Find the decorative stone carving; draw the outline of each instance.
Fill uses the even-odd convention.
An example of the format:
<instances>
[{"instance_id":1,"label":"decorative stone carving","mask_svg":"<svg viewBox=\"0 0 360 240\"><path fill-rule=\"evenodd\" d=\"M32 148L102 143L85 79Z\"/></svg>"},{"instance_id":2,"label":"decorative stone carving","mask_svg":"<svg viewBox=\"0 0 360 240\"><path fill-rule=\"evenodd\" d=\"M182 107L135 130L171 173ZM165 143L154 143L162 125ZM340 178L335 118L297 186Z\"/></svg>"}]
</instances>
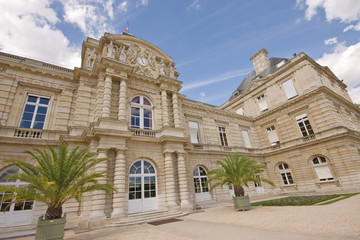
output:
<instances>
[{"instance_id":1,"label":"decorative stone carving","mask_svg":"<svg viewBox=\"0 0 360 240\"><path fill-rule=\"evenodd\" d=\"M112 41L110 41L110 43L107 47L107 57L114 59L115 58L115 54L117 47L118 46L114 46Z\"/></svg>"},{"instance_id":2,"label":"decorative stone carving","mask_svg":"<svg viewBox=\"0 0 360 240\"><path fill-rule=\"evenodd\" d=\"M138 55L138 53L140 50L140 48L136 45L131 45L128 50L128 60L131 64L135 64L136 63L136 59Z\"/></svg>"},{"instance_id":3,"label":"decorative stone carving","mask_svg":"<svg viewBox=\"0 0 360 240\"><path fill-rule=\"evenodd\" d=\"M149 69L144 67L138 66L136 66L133 71L135 73L141 75L146 75L144 76L150 77L152 78L153 76Z\"/></svg>"},{"instance_id":4,"label":"decorative stone carving","mask_svg":"<svg viewBox=\"0 0 360 240\"><path fill-rule=\"evenodd\" d=\"M145 52L145 56L148 60L150 68L154 70L156 69L156 59L155 55L151 52L147 50Z\"/></svg>"},{"instance_id":5,"label":"decorative stone carving","mask_svg":"<svg viewBox=\"0 0 360 240\"><path fill-rule=\"evenodd\" d=\"M91 68L93 68L96 58L96 54L95 49L91 49L87 48L85 55L84 63L84 67Z\"/></svg>"},{"instance_id":6,"label":"decorative stone carving","mask_svg":"<svg viewBox=\"0 0 360 240\"><path fill-rule=\"evenodd\" d=\"M126 51L125 49L125 45L124 45L120 48L120 52L119 61L123 63L126 63L127 57Z\"/></svg>"},{"instance_id":7,"label":"decorative stone carving","mask_svg":"<svg viewBox=\"0 0 360 240\"><path fill-rule=\"evenodd\" d=\"M162 60L161 58L160 63L159 75L165 75L165 66L166 68L164 61L163 63L163 58Z\"/></svg>"},{"instance_id":8,"label":"decorative stone carving","mask_svg":"<svg viewBox=\"0 0 360 240\"><path fill-rule=\"evenodd\" d=\"M174 68L173 63L170 62L168 66L169 68L169 77L171 78L175 78L175 66Z\"/></svg>"}]
</instances>

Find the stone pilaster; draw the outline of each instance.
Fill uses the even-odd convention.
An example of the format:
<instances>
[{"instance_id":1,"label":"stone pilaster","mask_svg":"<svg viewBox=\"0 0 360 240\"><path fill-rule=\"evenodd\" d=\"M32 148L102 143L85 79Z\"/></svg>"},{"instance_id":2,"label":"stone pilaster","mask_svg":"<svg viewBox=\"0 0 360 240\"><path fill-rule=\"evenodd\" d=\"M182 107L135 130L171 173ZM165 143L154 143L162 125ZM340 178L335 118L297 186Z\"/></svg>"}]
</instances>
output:
<instances>
[{"instance_id":1,"label":"stone pilaster","mask_svg":"<svg viewBox=\"0 0 360 240\"><path fill-rule=\"evenodd\" d=\"M118 116L118 120L126 120L126 105L127 87L126 80L124 79L122 79L120 84L119 101L119 107Z\"/></svg>"},{"instance_id":2,"label":"stone pilaster","mask_svg":"<svg viewBox=\"0 0 360 240\"><path fill-rule=\"evenodd\" d=\"M181 208L190 208L189 194L188 187L187 177L185 160L184 155L183 153L178 153L177 157L178 166L179 186L180 196L181 204Z\"/></svg>"},{"instance_id":3,"label":"stone pilaster","mask_svg":"<svg viewBox=\"0 0 360 240\"><path fill-rule=\"evenodd\" d=\"M163 121L163 125L164 127L169 126L169 120L168 109L167 94L166 90L162 90L161 94L162 100L162 111Z\"/></svg>"},{"instance_id":4,"label":"stone pilaster","mask_svg":"<svg viewBox=\"0 0 360 240\"><path fill-rule=\"evenodd\" d=\"M109 118L110 116L111 98L112 80L111 76L106 76L105 79L104 91L103 100L102 117L103 118Z\"/></svg>"},{"instance_id":5,"label":"stone pilaster","mask_svg":"<svg viewBox=\"0 0 360 240\"><path fill-rule=\"evenodd\" d=\"M165 153L164 156L165 154L164 160L165 158L165 165L164 169L165 173L165 182L166 198L167 204L169 209L173 209L176 205L175 183L174 174L173 162L172 158L171 153Z\"/></svg>"},{"instance_id":6,"label":"stone pilaster","mask_svg":"<svg viewBox=\"0 0 360 240\"><path fill-rule=\"evenodd\" d=\"M172 95L173 105L174 118L174 122L175 128L180 128L180 118L179 105L178 100L177 93L173 93Z\"/></svg>"},{"instance_id":7,"label":"stone pilaster","mask_svg":"<svg viewBox=\"0 0 360 240\"><path fill-rule=\"evenodd\" d=\"M112 218L114 218L123 217L127 215L126 208L127 203L126 190L127 186L126 185L126 180L125 178L126 174L125 155L125 151L123 150L117 150L117 153L115 161L115 167L114 184L118 191L118 193L113 194L113 211L111 217Z\"/></svg>"},{"instance_id":8,"label":"stone pilaster","mask_svg":"<svg viewBox=\"0 0 360 240\"><path fill-rule=\"evenodd\" d=\"M105 208L105 192L100 190L95 190L97 191L92 192L92 203L90 219L91 222L95 222L103 220L106 218L104 210ZM95 172L106 172L107 170L107 163L108 162L104 161L95 166ZM103 150L99 150L98 158L107 158L107 149L101 149ZM97 181L102 184L106 183L106 179L104 178Z\"/></svg>"}]
</instances>

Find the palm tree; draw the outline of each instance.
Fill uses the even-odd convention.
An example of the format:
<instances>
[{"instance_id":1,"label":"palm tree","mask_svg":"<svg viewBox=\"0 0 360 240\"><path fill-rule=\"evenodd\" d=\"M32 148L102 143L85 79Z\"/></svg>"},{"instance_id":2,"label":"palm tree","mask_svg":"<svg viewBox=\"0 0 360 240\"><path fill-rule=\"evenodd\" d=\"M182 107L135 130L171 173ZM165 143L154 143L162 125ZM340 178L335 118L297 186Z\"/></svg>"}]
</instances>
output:
<instances>
[{"instance_id":1,"label":"palm tree","mask_svg":"<svg viewBox=\"0 0 360 240\"><path fill-rule=\"evenodd\" d=\"M62 207L64 203L74 198L79 202L81 207L83 204L83 194L95 190L102 190L111 195L113 191L117 191L113 185L108 183L102 183L101 179L105 179L104 172L98 172L90 173L95 166L100 163L109 160L106 158L96 158L97 154L89 151L88 149L81 149L77 147L70 152L66 143L61 143L57 152L49 145L46 150L42 151L34 148L34 152L30 151L25 151L25 153L30 154L37 164L35 165L19 160L8 160L7 162L16 166L23 171L14 174L7 177L11 179L17 179L28 183L28 185L17 188L13 186L0 186L0 190L7 193L0 202L9 202L8 206L14 203L29 200L33 200L45 203L48 207L45 216L45 220L57 219L62 217Z\"/></svg>"},{"instance_id":2,"label":"palm tree","mask_svg":"<svg viewBox=\"0 0 360 240\"><path fill-rule=\"evenodd\" d=\"M226 156L223 160L217 161L217 164L221 166L221 168L212 170L208 172L209 180L208 178L208 183L215 182L215 184L211 185L210 190L211 191L218 186L229 185L233 185L235 197L245 196L244 186L248 187L248 182L255 182L260 185L265 182L273 186L275 186L273 182L265 178L262 178L255 175L262 173L266 167L265 165L258 164L257 161L241 155L236 153Z\"/></svg>"}]
</instances>

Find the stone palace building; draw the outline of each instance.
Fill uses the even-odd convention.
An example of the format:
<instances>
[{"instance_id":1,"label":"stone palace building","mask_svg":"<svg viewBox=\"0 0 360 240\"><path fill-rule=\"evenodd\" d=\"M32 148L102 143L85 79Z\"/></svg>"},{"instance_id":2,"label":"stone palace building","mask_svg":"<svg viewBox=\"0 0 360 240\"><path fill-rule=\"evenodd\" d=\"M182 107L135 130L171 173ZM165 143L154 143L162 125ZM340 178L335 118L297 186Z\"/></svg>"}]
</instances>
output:
<instances>
[{"instance_id":1,"label":"stone palace building","mask_svg":"<svg viewBox=\"0 0 360 240\"><path fill-rule=\"evenodd\" d=\"M208 171L218 167L216 163L228 154L237 152L251 157L268 166L263 176L275 182L276 187L253 184L245 191L251 196L263 194L360 191L360 110L352 102L347 92L345 84L334 75L328 67L321 66L303 52L290 59L282 58L268 58L268 53L264 48L251 57L254 67L233 93L224 93L232 97L219 107L188 99L179 92L182 83L178 78L173 59L153 44L128 34L116 35L107 33L99 40L89 38L83 43L81 68L70 69L6 53L0 52L0 184L22 185L27 183L3 179L6 175L20 170L3 162L8 159L32 160L23 151L38 148L43 149L48 145L57 147L62 140L71 146L80 146L98 152L98 157L109 157L109 161L98 166L94 171L107 171L107 181L115 185L119 192L110 197L101 192L94 192L85 196L84 208L80 212L78 203L74 201L65 205L64 209L67 214L67 226L88 226L100 224L107 219L121 219L125 221L130 215L153 211L187 211L193 209L196 203L204 201L230 200L232 195L231 186L215 189L211 194L206 183ZM45 213L46 207L39 202L28 201L12 205L7 211L0 212L0 228L13 229L34 226L39 216Z\"/></svg>"}]
</instances>

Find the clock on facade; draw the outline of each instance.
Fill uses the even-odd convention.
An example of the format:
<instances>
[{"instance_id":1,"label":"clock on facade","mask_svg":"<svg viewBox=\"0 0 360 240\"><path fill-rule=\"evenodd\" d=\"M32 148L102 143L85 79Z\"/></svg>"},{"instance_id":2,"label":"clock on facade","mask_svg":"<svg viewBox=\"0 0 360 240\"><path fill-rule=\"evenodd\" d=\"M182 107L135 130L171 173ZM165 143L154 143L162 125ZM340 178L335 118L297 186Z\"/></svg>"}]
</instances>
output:
<instances>
[{"instance_id":1,"label":"clock on facade","mask_svg":"<svg viewBox=\"0 0 360 240\"><path fill-rule=\"evenodd\" d=\"M138 57L137 60L138 64L140 64L142 66L147 66L148 65L148 61L143 57Z\"/></svg>"}]
</instances>

